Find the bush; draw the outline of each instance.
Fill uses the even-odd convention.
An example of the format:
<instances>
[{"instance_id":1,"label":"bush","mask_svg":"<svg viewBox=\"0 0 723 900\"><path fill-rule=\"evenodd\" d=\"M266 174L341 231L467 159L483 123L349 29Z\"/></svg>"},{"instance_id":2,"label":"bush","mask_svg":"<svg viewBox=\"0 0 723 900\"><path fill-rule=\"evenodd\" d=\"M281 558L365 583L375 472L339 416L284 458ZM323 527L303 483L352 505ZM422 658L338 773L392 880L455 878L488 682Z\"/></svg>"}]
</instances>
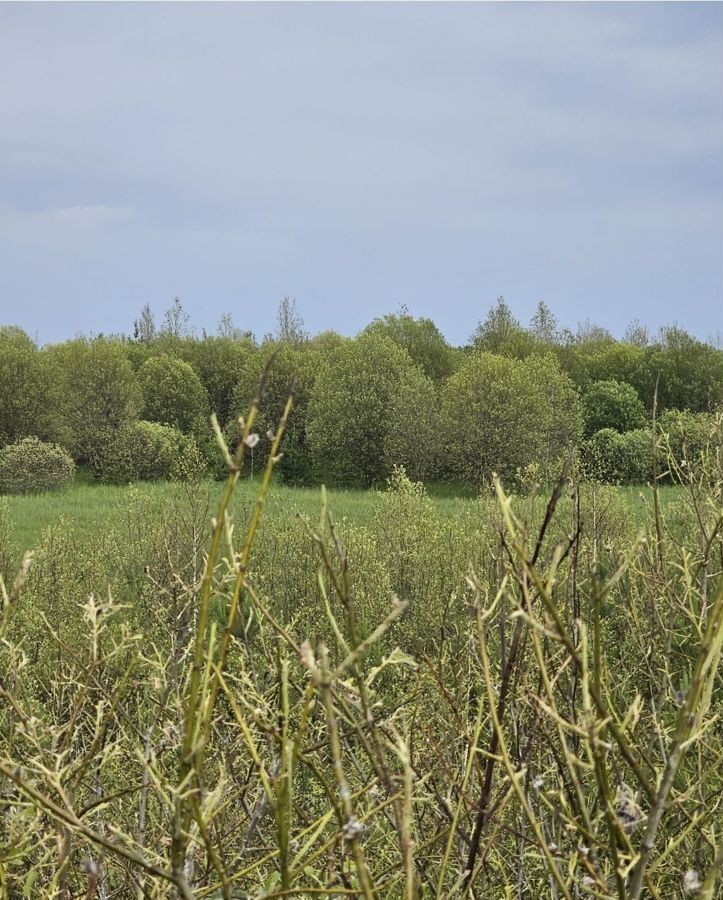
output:
<instances>
[{"instance_id":1,"label":"bush","mask_svg":"<svg viewBox=\"0 0 723 900\"><path fill-rule=\"evenodd\" d=\"M438 394L433 381L420 370L415 368L408 373L392 396L389 408L389 424L384 445L386 467L391 473L400 465L414 481L431 481L438 473L440 453L439 449L440 439Z\"/></svg>"},{"instance_id":2,"label":"bush","mask_svg":"<svg viewBox=\"0 0 723 900\"><path fill-rule=\"evenodd\" d=\"M265 388L254 429L262 439L253 451L246 454L245 464L249 472L252 461L255 472L265 465L271 445L267 432L275 430L283 412L291 390L295 384L293 407L286 426L283 455L277 470L280 477L287 483L302 484L312 479L312 461L306 439L307 402L322 358L319 351L309 347L300 348L268 341L257 351L247 354L246 360L240 371L231 404L233 415L225 431L231 447L235 448L239 436L238 417L246 414L258 390L260 381L268 363L274 357L266 374ZM212 459L220 461L218 449L214 446ZM225 478L225 465L222 470Z\"/></svg>"},{"instance_id":3,"label":"bush","mask_svg":"<svg viewBox=\"0 0 723 900\"><path fill-rule=\"evenodd\" d=\"M156 480L177 477L180 473L193 441L188 439L176 427L145 421L139 421L118 431L106 432L100 447L92 462L96 474L106 481L126 482L142 480Z\"/></svg>"},{"instance_id":4,"label":"bush","mask_svg":"<svg viewBox=\"0 0 723 900\"><path fill-rule=\"evenodd\" d=\"M386 445L394 401L410 382L417 370L407 351L387 337L371 332L341 346L323 361L312 389L308 407L307 436L310 449L321 474L338 483L365 485L382 482L389 472Z\"/></svg>"},{"instance_id":5,"label":"bush","mask_svg":"<svg viewBox=\"0 0 723 900\"><path fill-rule=\"evenodd\" d=\"M661 464L667 466L669 455L679 467L684 461L687 466L697 467L713 437L714 416L710 414L673 410L668 410L660 416L657 422L657 430L663 438L663 457Z\"/></svg>"},{"instance_id":6,"label":"bush","mask_svg":"<svg viewBox=\"0 0 723 900\"><path fill-rule=\"evenodd\" d=\"M50 400L51 378L45 357L32 340L20 329L0 326L0 445L12 443L28 436L50 437L51 421L54 405Z\"/></svg>"},{"instance_id":7,"label":"bush","mask_svg":"<svg viewBox=\"0 0 723 900\"><path fill-rule=\"evenodd\" d=\"M638 429L622 433L610 428L601 429L583 444L582 449L583 466L588 476L604 482L614 484L638 484L647 482L652 476L653 441L652 432L647 429Z\"/></svg>"},{"instance_id":8,"label":"bush","mask_svg":"<svg viewBox=\"0 0 723 900\"><path fill-rule=\"evenodd\" d=\"M0 450L0 493L20 493L41 492L59 488L72 479L75 471L75 465L69 454L61 447L55 444L45 443L34 437L29 437Z\"/></svg>"},{"instance_id":9,"label":"bush","mask_svg":"<svg viewBox=\"0 0 723 900\"><path fill-rule=\"evenodd\" d=\"M442 413L446 463L449 474L478 487L495 473L505 480L515 481L517 470L523 471L532 463L537 463L543 480L556 475L560 460L578 440L581 426L579 399L570 379L561 371L554 357L532 357L522 361L480 352L471 355L466 363L444 384Z\"/></svg>"},{"instance_id":10,"label":"bush","mask_svg":"<svg viewBox=\"0 0 723 900\"><path fill-rule=\"evenodd\" d=\"M102 338L92 340L78 339L51 347L47 352L58 409L57 416L57 438L72 454L77 462L90 462L100 449L106 431L120 429L136 421L141 405L141 396L134 372L120 342Z\"/></svg>"},{"instance_id":11,"label":"bush","mask_svg":"<svg viewBox=\"0 0 723 900\"><path fill-rule=\"evenodd\" d=\"M390 314L374 320L364 331L365 334L375 334L389 338L408 352L413 362L436 384L440 383L455 370L455 352L434 323L428 318L413 318L404 307L396 314Z\"/></svg>"},{"instance_id":12,"label":"bush","mask_svg":"<svg viewBox=\"0 0 723 900\"><path fill-rule=\"evenodd\" d=\"M161 355L148 360L139 368L138 379L143 396L143 415L146 420L173 426L185 433L189 433L199 420L207 419L209 410L209 400L208 395L199 377L190 364L179 359L166 355Z\"/></svg>"},{"instance_id":13,"label":"bush","mask_svg":"<svg viewBox=\"0 0 723 900\"><path fill-rule=\"evenodd\" d=\"M621 433L646 427L646 415L645 408L635 389L631 385L612 380L595 381L584 396L583 401L586 434L590 436L603 429L611 428Z\"/></svg>"}]
</instances>

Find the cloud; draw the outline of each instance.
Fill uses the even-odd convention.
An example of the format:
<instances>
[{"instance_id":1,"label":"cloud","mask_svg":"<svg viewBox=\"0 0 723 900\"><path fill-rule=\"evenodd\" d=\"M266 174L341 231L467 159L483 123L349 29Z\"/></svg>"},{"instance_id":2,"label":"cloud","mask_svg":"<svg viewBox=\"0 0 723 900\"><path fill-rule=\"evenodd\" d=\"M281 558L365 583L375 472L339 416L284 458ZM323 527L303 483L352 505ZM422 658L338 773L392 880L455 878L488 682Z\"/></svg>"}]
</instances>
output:
<instances>
[{"instance_id":1,"label":"cloud","mask_svg":"<svg viewBox=\"0 0 723 900\"><path fill-rule=\"evenodd\" d=\"M133 220L137 215L137 211L130 207L115 207L100 205L87 205L35 210L25 212L14 210L0 210L0 230L4 229L8 233L26 230L45 229L63 231L70 229L74 231L93 231Z\"/></svg>"},{"instance_id":2,"label":"cloud","mask_svg":"<svg viewBox=\"0 0 723 900\"><path fill-rule=\"evenodd\" d=\"M102 264L116 281L99 274L97 281L129 320L151 290L184 296L215 317L242 289L267 299L243 307L252 327L263 333L269 301L280 293L308 293L309 319L330 315L330 298L344 294L332 324L349 331L359 317L351 305L395 307L400 296L427 310L439 301L439 322L456 341L464 338L481 306L512 285L527 306L544 293L564 319L595 317L595 308L580 309L580 290L593 270L597 280L584 301L598 306L607 288L618 306L604 308L622 324L630 314L657 321L684 300L692 327L706 333L720 303L721 225L723 125L721 121L722 8L717 4L524 4L6 5L0 7L0 83L12 88L0 91L0 195L5 199L0 228L6 239L0 262L12 287L39 305L48 281L63 279L71 313L75 296L88 296L82 273ZM681 298L679 286L695 276L699 298ZM38 263L60 249L65 260L52 272ZM625 265L629 287L620 295L619 266ZM563 247L578 248L568 259L558 257ZM83 308L78 300L77 328L83 325ZM345 289L350 272L357 285Z\"/></svg>"}]
</instances>

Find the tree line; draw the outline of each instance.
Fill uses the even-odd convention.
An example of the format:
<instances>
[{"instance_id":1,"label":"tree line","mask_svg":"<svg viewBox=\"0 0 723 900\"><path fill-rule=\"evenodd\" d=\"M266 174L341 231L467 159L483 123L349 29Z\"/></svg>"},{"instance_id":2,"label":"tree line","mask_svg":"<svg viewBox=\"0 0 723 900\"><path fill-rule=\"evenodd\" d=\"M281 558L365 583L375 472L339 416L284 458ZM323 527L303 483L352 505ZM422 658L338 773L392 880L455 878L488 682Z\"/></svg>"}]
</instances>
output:
<instances>
[{"instance_id":1,"label":"tree line","mask_svg":"<svg viewBox=\"0 0 723 900\"><path fill-rule=\"evenodd\" d=\"M679 452L694 455L707 439L714 415L723 407L723 352L672 325L652 337L640 323L632 323L622 341L588 321L574 333L560 328L551 310L542 302L528 326L520 323L500 297L463 347L451 346L431 319L413 317L405 308L375 320L353 339L330 331L309 335L292 299L280 303L276 330L259 341L224 315L215 334L195 335L181 303L176 299L159 326L147 305L141 312L130 335L82 337L40 347L25 333L12 325L0 329L0 447L8 448L29 437L62 446L75 463L108 480L169 477L180 464L215 470L219 456L208 421L214 411L231 444L238 433L238 416L245 412L270 361L257 443L248 457L247 466L262 465L272 431L293 383L296 395L279 471L289 482L370 485L382 482L398 464L415 480L450 480L479 487L494 471L510 484L532 477L547 479L573 447L591 474L608 481L644 481L651 471L653 406Z\"/></svg>"}]
</instances>

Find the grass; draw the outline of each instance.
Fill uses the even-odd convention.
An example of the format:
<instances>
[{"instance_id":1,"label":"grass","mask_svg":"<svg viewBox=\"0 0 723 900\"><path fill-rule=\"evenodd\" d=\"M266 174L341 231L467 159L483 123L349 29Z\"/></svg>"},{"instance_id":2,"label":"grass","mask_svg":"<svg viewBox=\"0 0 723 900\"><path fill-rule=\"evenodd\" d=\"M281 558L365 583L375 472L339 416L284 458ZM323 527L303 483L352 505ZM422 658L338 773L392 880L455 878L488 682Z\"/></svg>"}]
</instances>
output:
<instances>
[{"instance_id":1,"label":"grass","mask_svg":"<svg viewBox=\"0 0 723 900\"><path fill-rule=\"evenodd\" d=\"M474 496L444 485L425 492L398 473L385 491L332 490L327 497L335 518L320 516L321 490L270 484L271 462L264 481L173 483L106 486L82 480L57 494L6 498L0 528L16 548L39 547L27 581L3 596L0 634L0 793L0 896L205 898L347 896L373 898L497 900L501 896L668 898L693 883L701 900L713 900L723 862L719 823L723 800L719 770L723 749L714 711L721 700L720 665L723 624L721 478L714 466L699 486L662 489L659 529L650 489L568 483L534 497Z\"/></svg>"},{"instance_id":2,"label":"grass","mask_svg":"<svg viewBox=\"0 0 723 900\"><path fill-rule=\"evenodd\" d=\"M80 477L70 486L59 491L43 494L0 497L0 501L7 506L12 527L12 540L18 550L32 549L37 546L44 530L62 519L67 526L80 536L98 533L124 515L131 486L102 484ZM268 504L268 512L273 517L274 511L297 512L315 519L319 512L321 496L319 487L296 487L275 483ZM366 521L378 506L379 492L374 490L332 489L329 493L330 506L337 518L359 523ZM448 484L432 484L427 488L436 511L444 517L459 517L473 509L477 498L471 489ZM178 486L168 482L145 482L134 486L150 508L159 508L171 499ZM646 504L640 497L650 497L650 490L643 485L618 487L618 492L632 513L642 521ZM244 480L239 482L236 491L235 504L242 507L255 499L259 481ZM679 487L661 487L661 502L665 508L682 493ZM206 490L214 508L223 489L220 483L208 482Z\"/></svg>"}]
</instances>

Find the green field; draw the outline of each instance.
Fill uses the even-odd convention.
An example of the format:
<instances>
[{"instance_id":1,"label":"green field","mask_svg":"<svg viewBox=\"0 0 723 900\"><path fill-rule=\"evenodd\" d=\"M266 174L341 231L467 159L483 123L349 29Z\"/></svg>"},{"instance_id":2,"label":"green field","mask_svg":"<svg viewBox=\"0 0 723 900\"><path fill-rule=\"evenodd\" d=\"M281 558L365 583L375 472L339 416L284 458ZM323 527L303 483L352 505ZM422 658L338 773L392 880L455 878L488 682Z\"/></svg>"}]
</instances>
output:
<instances>
[{"instance_id":1,"label":"green field","mask_svg":"<svg viewBox=\"0 0 723 900\"><path fill-rule=\"evenodd\" d=\"M464 872L473 871L473 897L642 897L635 886L641 879L661 898L680 896L684 879L712 887L700 897L712 900L723 858L719 826L723 800L719 765L723 747L714 713L722 699L719 632L723 629L721 478L714 459L689 486L661 487L658 525L651 488L564 481L551 514L545 514L551 489L510 497L417 486L399 473L383 491L329 491L333 520L321 518L322 490L272 483L258 506L261 481L239 480L212 542L213 520L224 486L211 480L106 486L81 479L58 493L0 498L0 572L9 584L26 547L35 551L27 580L0 615L0 690L10 703L0 707L0 780L7 797L0 843L0 881L14 897L91 896L89 876L102 867L109 896L200 899L323 896L452 900L463 895ZM640 849L644 823L657 804L662 809L649 862ZM631 889L589 891L590 879L607 886L625 877ZM55 890L66 872L66 892Z\"/></svg>"},{"instance_id":2,"label":"green field","mask_svg":"<svg viewBox=\"0 0 723 900\"><path fill-rule=\"evenodd\" d=\"M99 533L104 527L118 523L124 516L131 491L140 496L149 509L160 509L179 494L179 485L169 482L147 482L136 485L104 485L77 477L73 485L51 493L0 497L0 505L6 506L11 524L11 539L19 550L33 549L38 543L45 528L62 520L65 527L82 536ZM291 487L275 482L267 502L268 514L300 514L314 519L319 515L321 500L321 487ZM362 523L370 516L378 504L380 491L332 489L327 494L331 510L337 518ZM474 509L478 501L473 492L460 486L432 484L427 489L436 510L444 517L458 517ZM615 489L632 514L643 521L645 505L640 496L650 499L651 492L647 486L622 486ZM259 481L240 480L236 490L236 502L239 507L253 503ZM214 507L223 486L216 482L206 482L203 492ZM682 493L679 488L665 486L660 489L661 501L666 506Z\"/></svg>"}]
</instances>

